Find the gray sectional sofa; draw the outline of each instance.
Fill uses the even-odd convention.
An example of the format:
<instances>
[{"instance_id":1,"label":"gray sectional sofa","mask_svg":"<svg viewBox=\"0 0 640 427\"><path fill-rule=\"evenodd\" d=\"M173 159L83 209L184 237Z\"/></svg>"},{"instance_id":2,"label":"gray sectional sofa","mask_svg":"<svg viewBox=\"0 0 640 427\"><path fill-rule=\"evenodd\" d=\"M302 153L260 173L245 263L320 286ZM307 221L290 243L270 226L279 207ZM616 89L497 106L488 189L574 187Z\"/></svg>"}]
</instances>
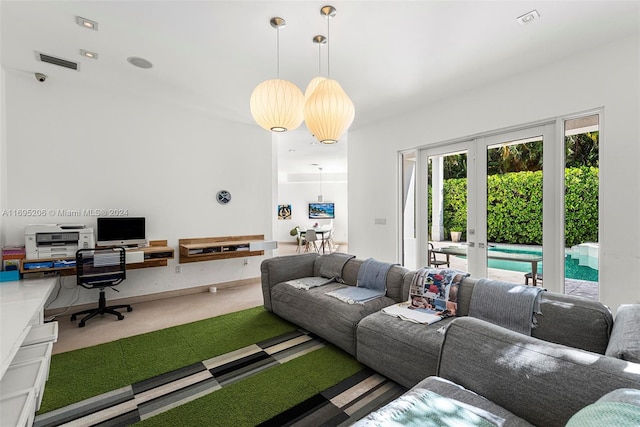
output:
<instances>
[{"instance_id":1,"label":"gray sectional sofa","mask_svg":"<svg viewBox=\"0 0 640 427\"><path fill-rule=\"evenodd\" d=\"M307 290L297 289L284 282L309 277L320 277L324 262L332 262L332 255L311 254L276 257L264 260L261 266L263 295L265 308L338 346L356 357L359 361L407 388L431 390L438 394L481 409L504 421L503 426L535 425L546 426L564 425L575 412L614 389L626 387L640 389L640 364L621 360L625 355L633 357L640 352L640 345L625 343L639 318L629 314L626 327L620 326L615 346L611 341L612 330L616 331L611 311L599 302L544 291L541 298L541 315L537 315L538 325L528 337L468 316L471 298L477 281L471 278L462 280L458 293L458 308L455 316L430 325L416 324L381 313L382 308L408 299L409 287L416 272L400 266L393 266L386 277L387 294L365 304L347 304L324 294L346 284L354 287L363 260L352 258L345 262L340 277L344 284L332 283Z\"/></svg>"},{"instance_id":2,"label":"gray sectional sofa","mask_svg":"<svg viewBox=\"0 0 640 427\"><path fill-rule=\"evenodd\" d=\"M508 330L471 317L461 317L455 319L447 328L443 341L437 369L437 376L431 376L423 380L402 397L356 423L356 427L388 425L393 421L398 422L398 414L407 409L406 397L430 391L500 426L542 426L547 427L564 426L579 411L593 404L605 395L620 389L640 389L640 365L609 356L544 341ZM624 425L604 418L587 425L620 427ZM640 408L637 409L634 423L629 425L640 426ZM439 413L435 408L429 417L438 417ZM582 420L573 426L587 427Z\"/></svg>"}]
</instances>

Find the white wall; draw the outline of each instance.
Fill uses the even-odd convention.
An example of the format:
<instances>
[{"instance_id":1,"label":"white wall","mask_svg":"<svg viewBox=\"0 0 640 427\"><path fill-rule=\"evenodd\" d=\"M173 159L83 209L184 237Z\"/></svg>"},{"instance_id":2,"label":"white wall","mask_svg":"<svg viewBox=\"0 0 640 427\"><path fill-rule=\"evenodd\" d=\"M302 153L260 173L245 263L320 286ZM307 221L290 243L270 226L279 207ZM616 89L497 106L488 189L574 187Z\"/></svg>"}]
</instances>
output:
<instances>
[{"instance_id":1,"label":"white wall","mask_svg":"<svg viewBox=\"0 0 640 427\"><path fill-rule=\"evenodd\" d=\"M129 216L146 216L148 240L166 240L175 250L176 256L167 267L129 270L126 282L119 286L120 293L106 296L127 297L257 277L262 256L249 258L249 265L243 266L242 258L183 264L181 274L175 274L174 266L178 264L178 239L185 238L262 234L269 240L272 236L272 148L271 135L257 126L231 123L169 103L155 102L127 96L114 89L110 92L85 87L81 88L50 78L44 83L37 82L30 73L7 71L5 99L6 154L7 158L5 209L127 209ZM3 217L2 232L6 244L24 244L24 225L30 223L83 223L95 227L95 217L62 217L48 215L44 217ZM64 306L72 301L77 288L73 284L75 276L65 279L65 289L51 308ZM232 200L226 207L217 203L214 196L221 188L231 192ZM83 289L77 303L96 302L97 292Z\"/></svg>"},{"instance_id":2,"label":"white wall","mask_svg":"<svg viewBox=\"0 0 640 427\"><path fill-rule=\"evenodd\" d=\"M292 204L292 220L279 220L277 224L276 239L280 242L295 242L295 238L289 234L290 230L296 226L304 228L311 227L316 221L321 225L329 224L330 220L314 220L308 218L308 202L317 202L317 197L319 193L319 181L311 180L307 182L293 182L279 181L278 188L279 204ZM335 203L334 236L334 242L347 242L348 232L347 182L330 182L322 181L323 201Z\"/></svg>"},{"instance_id":3,"label":"white wall","mask_svg":"<svg viewBox=\"0 0 640 427\"><path fill-rule=\"evenodd\" d=\"M5 73L4 68L0 67L0 248L5 246L5 240L3 222L4 217L1 213L6 205L5 197L6 193L6 138L5 101L4 92L5 94Z\"/></svg>"},{"instance_id":4,"label":"white wall","mask_svg":"<svg viewBox=\"0 0 640 427\"><path fill-rule=\"evenodd\" d=\"M441 101L401 118L393 119L349 132L349 251L361 258L373 257L388 261L397 261L398 229L398 190L397 151L426 145L604 106L600 160L601 187L600 246L600 296L602 302L614 309L622 303L640 303L640 169L637 165L640 158L640 53L639 35L630 38L546 65L527 73ZM387 217L386 226L374 225L373 217Z\"/></svg>"}]
</instances>

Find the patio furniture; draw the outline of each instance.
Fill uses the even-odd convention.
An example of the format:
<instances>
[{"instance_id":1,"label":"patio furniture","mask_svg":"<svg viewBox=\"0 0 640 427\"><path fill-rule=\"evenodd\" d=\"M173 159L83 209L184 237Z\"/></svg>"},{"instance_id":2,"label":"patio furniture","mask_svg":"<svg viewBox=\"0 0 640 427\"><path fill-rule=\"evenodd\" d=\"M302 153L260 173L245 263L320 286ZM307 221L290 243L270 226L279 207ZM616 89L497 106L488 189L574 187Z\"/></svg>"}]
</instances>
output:
<instances>
[{"instance_id":1,"label":"patio furniture","mask_svg":"<svg viewBox=\"0 0 640 427\"><path fill-rule=\"evenodd\" d=\"M449 254L445 254L446 258L444 259L438 259L436 256L436 252L434 252L434 245L430 242L427 244L429 245L428 256L429 262L429 266L438 267L445 265L449 268L450 266L450 256Z\"/></svg>"},{"instance_id":2,"label":"patio furniture","mask_svg":"<svg viewBox=\"0 0 640 427\"><path fill-rule=\"evenodd\" d=\"M532 275L533 276L531 272L524 274L525 278L525 285L529 286L529 280L532 279ZM542 282L543 280L543 275L541 274L537 274L536 276L536 280Z\"/></svg>"},{"instance_id":3,"label":"patio furniture","mask_svg":"<svg viewBox=\"0 0 640 427\"><path fill-rule=\"evenodd\" d=\"M542 261L542 255L517 253L512 253L496 251L487 251L487 257L490 259L504 260L520 262L527 262L531 264L531 270L532 274L531 278L533 287L537 285L538 275L538 263ZM435 248L431 252L467 257L467 251L466 247L456 246L449 247Z\"/></svg>"}]
</instances>

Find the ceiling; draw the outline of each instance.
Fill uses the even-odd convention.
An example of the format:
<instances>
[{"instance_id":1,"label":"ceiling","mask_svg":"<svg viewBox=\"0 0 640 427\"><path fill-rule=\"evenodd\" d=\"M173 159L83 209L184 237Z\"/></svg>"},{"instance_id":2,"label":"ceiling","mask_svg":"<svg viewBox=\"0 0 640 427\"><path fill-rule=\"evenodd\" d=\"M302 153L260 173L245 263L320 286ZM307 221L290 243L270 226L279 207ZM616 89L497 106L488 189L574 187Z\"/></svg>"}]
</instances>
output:
<instances>
[{"instance_id":1,"label":"ceiling","mask_svg":"<svg viewBox=\"0 0 640 427\"><path fill-rule=\"evenodd\" d=\"M318 34L327 35L327 22L319 10L328 2L302 1L1 1L2 67L31 76L37 71L50 76L45 84L83 85L112 91L116 88L153 101L170 102L237 122L254 124L248 107L251 92L260 81L276 77L276 31L269 24L270 17L281 16L288 23L280 32L280 77L294 82L303 92L310 80L319 73L319 51L311 39ZM334 1L338 13L330 22L330 77L337 79L355 104L356 114L352 129L413 110L461 92L508 77L637 32L640 1ZM290 173L316 173L315 162L329 173L346 171L346 140L332 146L315 145L304 125L286 134L280 143L280 169ZM81 63L79 72L36 61L35 50ZM152 61L154 67L146 70L132 67L125 59L133 55ZM74 22L77 15L99 22L98 31L87 30ZM515 19L535 8L541 17L524 26ZM97 61L79 56L80 48L99 53ZM326 76L327 50L321 47L322 74Z\"/></svg>"}]
</instances>

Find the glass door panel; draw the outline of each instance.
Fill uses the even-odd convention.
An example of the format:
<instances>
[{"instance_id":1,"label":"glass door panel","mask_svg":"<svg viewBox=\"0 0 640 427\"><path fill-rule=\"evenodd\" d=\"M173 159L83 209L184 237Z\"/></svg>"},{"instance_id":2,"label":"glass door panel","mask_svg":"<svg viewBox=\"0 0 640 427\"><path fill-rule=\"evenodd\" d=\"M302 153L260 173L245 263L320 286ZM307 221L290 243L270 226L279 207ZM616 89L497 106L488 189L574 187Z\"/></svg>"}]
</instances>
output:
<instances>
[{"instance_id":1,"label":"glass door panel","mask_svg":"<svg viewBox=\"0 0 640 427\"><path fill-rule=\"evenodd\" d=\"M416 217L416 161L417 153L413 151L401 154L402 186L402 199L401 203L402 211L402 265L408 268L413 269L418 268L417 261Z\"/></svg>"},{"instance_id":2,"label":"glass door panel","mask_svg":"<svg viewBox=\"0 0 640 427\"><path fill-rule=\"evenodd\" d=\"M463 143L450 146L445 150L441 149L428 150L426 156L427 206L426 213L427 225L426 229L427 239L427 249L424 265L433 267L444 268L448 267L468 272L468 257L466 252L468 195L467 177L468 171L468 150ZM447 253L446 248L458 247L457 254Z\"/></svg>"},{"instance_id":3,"label":"glass door panel","mask_svg":"<svg viewBox=\"0 0 640 427\"><path fill-rule=\"evenodd\" d=\"M564 184L564 238L565 260L564 293L599 300L599 265L598 260L599 246L599 124L599 114L586 116L564 120L565 177Z\"/></svg>"},{"instance_id":4,"label":"glass door panel","mask_svg":"<svg viewBox=\"0 0 640 427\"><path fill-rule=\"evenodd\" d=\"M543 130L534 128L485 138L486 156L485 169L486 189L482 192L486 202L484 209L486 228L486 244L484 248L482 239L478 245L478 251L486 250L487 277L491 279L523 284L542 286L543 276L543 149L544 142Z\"/></svg>"}]
</instances>

